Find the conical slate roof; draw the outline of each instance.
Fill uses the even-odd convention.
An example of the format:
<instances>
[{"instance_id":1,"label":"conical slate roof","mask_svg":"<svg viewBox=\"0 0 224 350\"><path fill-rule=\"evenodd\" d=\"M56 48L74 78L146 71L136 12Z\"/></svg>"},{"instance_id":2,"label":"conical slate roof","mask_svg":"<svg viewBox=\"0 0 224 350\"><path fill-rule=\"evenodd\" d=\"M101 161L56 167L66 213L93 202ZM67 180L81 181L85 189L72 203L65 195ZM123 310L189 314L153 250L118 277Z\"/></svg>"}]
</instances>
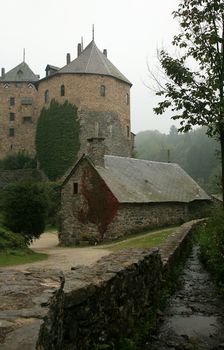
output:
<instances>
[{"instance_id":1,"label":"conical slate roof","mask_svg":"<svg viewBox=\"0 0 224 350\"><path fill-rule=\"evenodd\" d=\"M14 68L7 72L3 78L1 76L0 81L11 82L24 82L22 81L33 82L38 81L38 78L30 68L27 63L23 62L22 62Z\"/></svg>"},{"instance_id":2,"label":"conical slate roof","mask_svg":"<svg viewBox=\"0 0 224 350\"><path fill-rule=\"evenodd\" d=\"M120 72L98 48L93 39L88 46L84 49L78 57L67 65L60 69L56 74L71 73L93 74L111 76L125 82L130 85L132 85L130 81Z\"/></svg>"}]
</instances>

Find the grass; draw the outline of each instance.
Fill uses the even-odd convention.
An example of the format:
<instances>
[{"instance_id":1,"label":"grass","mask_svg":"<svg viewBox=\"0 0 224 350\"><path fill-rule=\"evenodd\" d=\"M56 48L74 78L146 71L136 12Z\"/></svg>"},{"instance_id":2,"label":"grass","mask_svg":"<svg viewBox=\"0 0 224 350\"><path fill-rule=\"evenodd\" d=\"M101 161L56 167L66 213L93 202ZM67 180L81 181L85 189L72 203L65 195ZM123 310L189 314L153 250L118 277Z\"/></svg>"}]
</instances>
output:
<instances>
[{"instance_id":1,"label":"grass","mask_svg":"<svg viewBox=\"0 0 224 350\"><path fill-rule=\"evenodd\" d=\"M47 259L48 255L46 254L40 253L36 253L28 249L19 249L17 250L9 250L0 252L0 267L29 263L30 263L42 260Z\"/></svg>"},{"instance_id":2,"label":"grass","mask_svg":"<svg viewBox=\"0 0 224 350\"><path fill-rule=\"evenodd\" d=\"M103 245L100 247L113 251L117 251L126 248L150 248L159 246L170 234L172 234L175 229L174 227L172 228L166 229L155 232L150 232L146 233L143 235L139 235L132 238L126 238L126 239L119 242Z\"/></svg>"}]
</instances>

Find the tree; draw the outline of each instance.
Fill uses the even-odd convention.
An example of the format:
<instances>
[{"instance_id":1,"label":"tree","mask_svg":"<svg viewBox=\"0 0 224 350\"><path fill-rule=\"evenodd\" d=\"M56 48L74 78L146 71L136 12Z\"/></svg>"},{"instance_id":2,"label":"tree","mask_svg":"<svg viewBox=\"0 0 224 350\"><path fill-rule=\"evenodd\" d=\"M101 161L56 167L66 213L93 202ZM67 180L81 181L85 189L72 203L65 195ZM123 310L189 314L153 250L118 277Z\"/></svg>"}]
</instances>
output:
<instances>
[{"instance_id":1,"label":"tree","mask_svg":"<svg viewBox=\"0 0 224 350\"><path fill-rule=\"evenodd\" d=\"M224 189L224 89L223 83L224 81L224 0L182 0L174 14L174 18L178 19L180 24L181 30L180 34L174 37L172 44L179 48L179 58L174 58L164 50L161 50L159 57L162 68L166 75L167 79L164 85L159 85L156 94L165 98L154 110L158 114L163 114L166 109L170 107L173 113L172 118L181 120L179 131L187 132L195 125L206 126L208 135L212 137L216 137L220 143L221 147L222 179L222 189Z\"/></svg>"},{"instance_id":2,"label":"tree","mask_svg":"<svg viewBox=\"0 0 224 350\"><path fill-rule=\"evenodd\" d=\"M37 164L35 163L37 163L35 158L31 158L28 154L22 151L16 154L12 154L8 155L4 158L0 160L0 169L7 170L12 170L28 168L36 168Z\"/></svg>"},{"instance_id":3,"label":"tree","mask_svg":"<svg viewBox=\"0 0 224 350\"><path fill-rule=\"evenodd\" d=\"M52 100L50 104L49 108L43 108L37 123L36 136L36 145L37 157L41 168L49 178L49 179L54 180L62 176L70 166L72 166L77 159L77 155L80 147L79 136L80 125L77 114L77 108L67 101L63 104L59 104L56 100Z\"/></svg>"},{"instance_id":4,"label":"tree","mask_svg":"<svg viewBox=\"0 0 224 350\"><path fill-rule=\"evenodd\" d=\"M24 236L27 243L31 242L35 238L39 238L40 234L44 231L47 214L48 205L47 198L43 185L35 182L21 182L17 183L11 184L5 188L2 194L2 202L3 218L5 226L12 230L14 232L20 233Z\"/></svg>"}]
</instances>

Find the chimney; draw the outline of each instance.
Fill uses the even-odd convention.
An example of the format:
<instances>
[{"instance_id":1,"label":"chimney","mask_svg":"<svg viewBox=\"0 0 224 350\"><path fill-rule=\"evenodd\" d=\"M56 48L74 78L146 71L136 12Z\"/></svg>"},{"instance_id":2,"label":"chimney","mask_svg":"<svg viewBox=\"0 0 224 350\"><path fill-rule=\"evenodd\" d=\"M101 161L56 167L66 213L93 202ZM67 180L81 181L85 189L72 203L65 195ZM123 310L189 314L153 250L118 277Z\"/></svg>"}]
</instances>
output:
<instances>
[{"instance_id":1,"label":"chimney","mask_svg":"<svg viewBox=\"0 0 224 350\"><path fill-rule=\"evenodd\" d=\"M1 77L4 78L5 76L5 68L2 68L1 71Z\"/></svg>"},{"instance_id":2,"label":"chimney","mask_svg":"<svg viewBox=\"0 0 224 350\"><path fill-rule=\"evenodd\" d=\"M82 48L81 43L78 43L77 50L77 56L81 56L80 55L82 51Z\"/></svg>"},{"instance_id":3,"label":"chimney","mask_svg":"<svg viewBox=\"0 0 224 350\"><path fill-rule=\"evenodd\" d=\"M87 154L91 159L93 162L95 166L99 166L104 167L104 157L106 148L104 142L102 142L106 139L102 137L93 137L87 139L88 143L87 148Z\"/></svg>"},{"instance_id":4,"label":"chimney","mask_svg":"<svg viewBox=\"0 0 224 350\"><path fill-rule=\"evenodd\" d=\"M70 53L67 53L66 58L67 66L71 61Z\"/></svg>"},{"instance_id":5,"label":"chimney","mask_svg":"<svg viewBox=\"0 0 224 350\"><path fill-rule=\"evenodd\" d=\"M105 49L104 48L103 53L107 58L107 49Z\"/></svg>"}]
</instances>

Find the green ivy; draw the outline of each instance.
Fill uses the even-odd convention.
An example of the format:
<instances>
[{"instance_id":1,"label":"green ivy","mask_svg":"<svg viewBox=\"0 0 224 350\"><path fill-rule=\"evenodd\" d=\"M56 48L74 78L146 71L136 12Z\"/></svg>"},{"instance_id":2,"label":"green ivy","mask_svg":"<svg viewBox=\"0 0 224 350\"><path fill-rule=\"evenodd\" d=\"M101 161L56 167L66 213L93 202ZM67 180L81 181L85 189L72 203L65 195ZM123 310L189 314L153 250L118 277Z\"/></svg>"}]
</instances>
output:
<instances>
[{"instance_id":1,"label":"green ivy","mask_svg":"<svg viewBox=\"0 0 224 350\"><path fill-rule=\"evenodd\" d=\"M67 101L63 104L59 104L56 100L52 100L50 104L49 108L43 108L37 123L36 136L36 145L37 157L41 168L49 178L49 179L54 180L61 177L66 171L76 160L80 145L79 137L80 125L77 114L77 107Z\"/></svg>"}]
</instances>

